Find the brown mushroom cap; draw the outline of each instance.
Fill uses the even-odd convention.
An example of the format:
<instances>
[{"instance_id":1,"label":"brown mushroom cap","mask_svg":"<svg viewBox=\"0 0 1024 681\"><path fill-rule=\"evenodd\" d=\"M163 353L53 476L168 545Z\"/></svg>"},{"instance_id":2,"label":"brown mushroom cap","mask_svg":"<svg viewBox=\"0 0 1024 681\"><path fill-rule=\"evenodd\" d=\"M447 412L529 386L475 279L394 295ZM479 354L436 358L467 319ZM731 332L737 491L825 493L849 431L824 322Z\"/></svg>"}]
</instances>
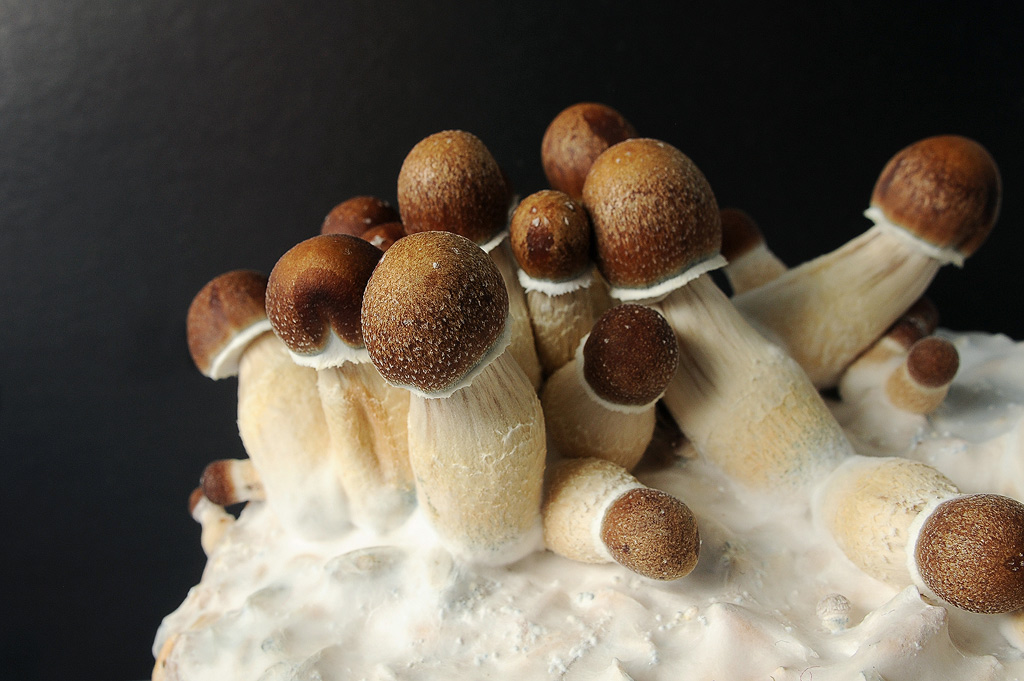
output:
<instances>
[{"instance_id":1,"label":"brown mushroom cap","mask_svg":"<svg viewBox=\"0 0 1024 681\"><path fill-rule=\"evenodd\" d=\"M648 289L683 274L692 267L719 255L721 243L720 213L713 193L705 177L689 158L669 144L652 139L637 138L625 141L608 148L594 163L584 185L583 196L593 224L598 268L613 288Z\"/></svg>"},{"instance_id":2,"label":"brown mushroom cap","mask_svg":"<svg viewBox=\"0 0 1024 681\"><path fill-rule=\"evenodd\" d=\"M590 252L591 234L590 223L583 206L564 193L556 190L542 190L527 197L517 206L510 223L510 243L512 251L519 265L525 273L534 278L553 281L562 281L578 277L591 267Z\"/></svg>"},{"instance_id":3,"label":"brown mushroom cap","mask_svg":"<svg viewBox=\"0 0 1024 681\"><path fill-rule=\"evenodd\" d=\"M480 244L485 244L506 226L509 202L509 189L501 168L481 140L470 133L462 131L444 131L429 136L415 145L403 161L398 180L398 200L402 223L409 234L427 231L451 231Z\"/></svg>"},{"instance_id":4,"label":"brown mushroom cap","mask_svg":"<svg viewBox=\"0 0 1024 681\"><path fill-rule=\"evenodd\" d=\"M959 354L953 343L946 339L934 336L929 336L918 341L910 348L906 360L906 366L908 374L917 384L929 388L938 388L948 385L953 379L959 368Z\"/></svg>"},{"instance_id":5,"label":"brown mushroom cap","mask_svg":"<svg viewBox=\"0 0 1024 681\"><path fill-rule=\"evenodd\" d=\"M633 571L650 578L660 580L678 579L690 573L696 565L699 555L700 539L696 520L689 508L675 497L651 488L635 488L618 498L607 511L601 526L601 538L615 561Z\"/></svg>"},{"instance_id":6,"label":"brown mushroom cap","mask_svg":"<svg viewBox=\"0 0 1024 681\"><path fill-rule=\"evenodd\" d=\"M1024 505L1010 498L989 494L974 494L960 497L941 503L927 519L921 529L914 553L917 567L927 587L944 600L965 610L982 613L997 613L1013 611L1024 607Z\"/></svg>"},{"instance_id":7,"label":"brown mushroom cap","mask_svg":"<svg viewBox=\"0 0 1024 681\"><path fill-rule=\"evenodd\" d=\"M876 182L871 200L871 206L880 209L888 221L905 229L915 236L936 247L953 249L968 257L982 244L997 219L1001 200L1001 178L998 168L986 149L976 142L964 137L949 135L924 139L901 150L887 163Z\"/></svg>"},{"instance_id":8,"label":"brown mushroom cap","mask_svg":"<svg viewBox=\"0 0 1024 681\"><path fill-rule=\"evenodd\" d=\"M399 214L390 204L378 198L371 196L356 196L337 205L327 215L321 228L321 234L348 234L354 236L361 236L367 229L380 224L399 221Z\"/></svg>"},{"instance_id":9,"label":"brown mushroom cap","mask_svg":"<svg viewBox=\"0 0 1024 681\"><path fill-rule=\"evenodd\" d=\"M222 274L206 284L193 299L188 310L186 324L188 348L195 364L204 375L216 379L236 375L238 370L238 359L244 347L236 347L235 341L245 338L247 333L260 331L267 318L265 303L267 276L259 272L248 270L236 270Z\"/></svg>"},{"instance_id":10,"label":"brown mushroom cap","mask_svg":"<svg viewBox=\"0 0 1024 681\"><path fill-rule=\"evenodd\" d=\"M759 246L765 243L763 235L756 223L749 214L741 210L733 208L725 208L720 211L722 234L721 254L730 262L739 258Z\"/></svg>"},{"instance_id":11,"label":"brown mushroom cap","mask_svg":"<svg viewBox=\"0 0 1024 681\"><path fill-rule=\"evenodd\" d=\"M587 174L595 159L608 147L637 135L635 128L618 112L604 104L586 102L573 105L560 112L547 127L542 140L541 155L543 169L551 187L565 193L578 200L582 197L583 186Z\"/></svg>"},{"instance_id":12,"label":"brown mushroom cap","mask_svg":"<svg viewBox=\"0 0 1024 681\"><path fill-rule=\"evenodd\" d=\"M661 396L675 372L678 361L678 346L674 332L664 318L652 308L633 304L623 304L606 311L593 326L583 348L583 373L588 384L599 397L615 404L634 406L649 405Z\"/></svg>"},{"instance_id":13,"label":"brown mushroom cap","mask_svg":"<svg viewBox=\"0 0 1024 681\"><path fill-rule=\"evenodd\" d=\"M363 336L372 361L385 379L394 384L413 388L425 394L442 396L461 387L460 383L492 355L499 340L503 338L508 308L508 294L500 274L490 257L470 240L450 232L423 232L408 236L396 242L384 255L367 286L363 302Z\"/></svg>"},{"instance_id":14,"label":"brown mushroom cap","mask_svg":"<svg viewBox=\"0 0 1024 681\"><path fill-rule=\"evenodd\" d=\"M397 240L405 236L405 232L404 227L401 222L389 222L376 225L363 232L359 237L385 252Z\"/></svg>"},{"instance_id":15,"label":"brown mushroom cap","mask_svg":"<svg viewBox=\"0 0 1024 681\"><path fill-rule=\"evenodd\" d=\"M351 349L360 349L363 345L360 315L364 288L383 251L360 238L349 235L335 234L317 236L299 243L283 255L272 270L267 287L267 314L275 332L297 357L315 358L326 350L334 335ZM324 357L325 365L336 365L334 359Z\"/></svg>"}]
</instances>

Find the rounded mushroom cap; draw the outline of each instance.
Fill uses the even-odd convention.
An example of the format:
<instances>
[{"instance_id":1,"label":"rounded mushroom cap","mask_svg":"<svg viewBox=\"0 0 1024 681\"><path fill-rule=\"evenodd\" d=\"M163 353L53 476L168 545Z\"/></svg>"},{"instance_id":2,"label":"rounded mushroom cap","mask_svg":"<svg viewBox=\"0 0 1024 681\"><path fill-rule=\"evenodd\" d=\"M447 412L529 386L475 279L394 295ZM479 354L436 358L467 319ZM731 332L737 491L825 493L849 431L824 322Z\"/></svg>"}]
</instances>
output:
<instances>
[{"instance_id":1,"label":"rounded mushroom cap","mask_svg":"<svg viewBox=\"0 0 1024 681\"><path fill-rule=\"evenodd\" d=\"M907 372L916 383L927 388L937 388L949 385L957 373L959 366L959 354L953 343L946 339L934 336L930 336L919 340L911 346L906 359Z\"/></svg>"},{"instance_id":2,"label":"rounded mushroom cap","mask_svg":"<svg viewBox=\"0 0 1024 681\"><path fill-rule=\"evenodd\" d=\"M675 497L651 488L635 488L620 496L607 511L601 526L601 538L615 561L633 571L650 578L660 580L672 580L687 576L696 565L699 555L700 539L696 519L688 507Z\"/></svg>"},{"instance_id":3,"label":"rounded mushroom cap","mask_svg":"<svg viewBox=\"0 0 1024 681\"><path fill-rule=\"evenodd\" d=\"M273 329L300 363L319 368L338 365L356 357L355 352L363 348L360 313L365 286L376 264L382 256L382 251L360 238L349 235L337 234L313 237L294 246L280 258L272 271L268 282L266 308Z\"/></svg>"},{"instance_id":4,"label":"rounded mushroom cap","mask_svg":"<svg viewBox=\"0 0 1024 681\"><path fill-rule=\"evenodd\" d=\"M692 267L717 256L721 245L721 224L719 210L713 193L703 174L689 158L669 144L652 139L638 138L624 141L609 148L594 162L584 185L583 196L593 224L598 268L612 287L642 289L649 288L683 274Z\"/></svg>"},{"instance_id":5,"label":"rounded mushroom cap","mask_svg":"<svg viewBox=\"0 0 1024 681\"><path fill-rule=\"evenodd\" d=\"M404 227L400 221L378 224L368 229L360 235L360 238L370 243L383 251L388 250L393 243L406 235Z\"/></svg>"},{"instance_id":6,"label":"rounded mushroom cap","mask_svg":"<svg viewBox=\"0 0 1024 681\"><path fill-rule=\"evenodd\" d=\"M744 211L733 208L725 208L720 211L722 234L721 254L730 262L739 258L761 245L765 243L763 235L755 221Z\"/></svg>"},{"instance_id":7,"label":"rounded mushroom cap","mask_svg":"<svg viewBox=\"0 0 1024 681\"><path fill-rule=\"evenodd\" d=\"M661 396L675 372L678 361L678 346L674 332L662 315L650 307L632 304L623 304L606 311L594 325L583 347L583 374L589 386L601 398L615 404L638 406L651 404Z\"/></svg>"},{"instance_id":8,"label":"rounded mushroom cap","mask_svg":"<svg viewBox=\"0 0 1024 681\"><path fill-rule=\"evenodd\" d=\"M917 567L927 587L945 601L965 610L982 613L997 613L1013 611L1024 607L1024 505L1010 498L989 494L976 494L959 497L940 504L925 521L921 529L914 554Z\"/></svg>"},{"instance_id":9,"label":"rounded mushroom cap","mask_svg":"<svg viewBox=\"0 0 1024 681\"><path fill-rule=\"evenodd\" d=\"M188 310L186 324L188 348L195 365L206 376L216 379L237 375L239 359L246 346L259 335L269 330L265 304L267 277L262 273L250 270L236 270L222 274L206 284L193 299Z\"/></svg>"},{"instance_id":10,"label":"rounded mushroom cap","mask_svg":"<svg viewBox=\"0 0 1024 681\"><path fill-rule=\"evenodd\" d=\"M508 308L508 295L500 273L490 257L470 240L450 232L424 232L408 236L396 242L384 255L369 281L363 301L363 334L371 360L387 381L432 396L444 396L463 386L462 382L494 357L499 341L503 339Z\"/></svg>"},{"instance_id":11,"label":"rounded mushroom cap","mask_svg":"<svg viewBox=\"0 0 1024 681\"><path fill-rule=\"evenodd\" d=\"M541 156L544 172L551 187L565 193L578 200L582 197L583 186L587 174L595 159L608 147L637 135L636 130L620 113L604 104L586 102L573 105L560 112L547 127L542 140Z\"/></svg>"},{"instance_id":12,"label":"rounded mushroom cap","mask_svg":"<svg viewBox=\"0 0 1024 681\"><path fill-rule=\"evenodd\" d=\"M543 190L526 197L517 207L510 221L510 245L517 262L524 272L534 278L555 281L561 281L580 276L590 267L590 222L583 207L566 194L556 190Z\"/></svg>"},{"instance_id":13,"label":"rounded mushroom cap","mask_svg":"<svg viewBox=\"0 0 1024 681\"><path fill-rule=\"evenodd\" d=\"M398 177L398 200L401 219L408 234L426 231L450 231L465 237L479 244L487 243L506 226L510 195L509 188L501 168L481 140L472 134L464 131L444 131L429 136L415 145L405 158Z\"/></svg>"},{"instance_id":14,"label":"rounded mushroom cap","mask_svg":"<svg viewBox=\"0 0 1024 681\"><path fill-rule=\"evenodd\" d=\"M928 138L911 145L897 153L882 170L873 190L871 206L882 211L888 221L905 229L913 235L936 247L954 250L968 257L982 244L997 219L1001 200L1001 178L998 168L986 149L976 142L964 137L949 135Z\"/></svg>"},{"instance_id":15,"label":"rounded mushroom cap","mask_svg":"<svg viewBox=\"0 0 1024 681\"><path fill-rule=\"evenodd\" d=\"M360 236L368 229L376 225L399 220L399 214L390 204L378 198L371 196L355 196L335 206L326 216L321 229L321 234L348 234L354 236Z\"/></svg>"}]
</instances>

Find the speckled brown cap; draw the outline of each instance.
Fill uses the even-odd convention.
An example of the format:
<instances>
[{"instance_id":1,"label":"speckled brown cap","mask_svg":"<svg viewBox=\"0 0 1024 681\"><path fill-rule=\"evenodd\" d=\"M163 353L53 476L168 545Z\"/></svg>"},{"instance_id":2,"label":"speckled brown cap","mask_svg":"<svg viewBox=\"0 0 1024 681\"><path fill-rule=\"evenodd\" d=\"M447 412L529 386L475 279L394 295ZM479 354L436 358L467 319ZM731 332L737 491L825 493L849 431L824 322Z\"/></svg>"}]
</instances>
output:
<instances>
[{"instance_id":1,"label":"speckled brown cap","mask_svg":"<svg viewBox=\"0 0 1024 681\"><path fill-rule=\"evenodd\" d=\"M719 254L721 243L720 213L713 193L705 177L689 158L673 147L658 140L639 138L625 141L610 147L593 164L583 189L584 203L590 215L594 231L598 267L611 286L621 288L649 288L684 273L693 266Z\"/></svg>"},{"instance_id":2,"label":"speckled brown cap","mask_svg":"<svg viewBox=\"0 0 1024 681\"><path fill-rule=\"evenodd\" d=\"M582 196L584 180L595 159L608 147L637 135L635 128L617 111L603 104L586 102L573 105L560 112L548 126L542 139L541 152L542 165L550 186L579 200Z\"/></svg>"},{"instance_id":3,"label":"speckled brown cap","mask_svg":"<svg viewBox=\"0 0 1024 681\"><path fill-rule=\"evenodd\" d=\"M534 278L553 281L563 281L580 276L590 268L591 229L589 219L583 207L566 194L556 190L542 190L527 197L517 206L510 223L510 246L519 265L525 273Z\"/></svg>"},{"instance_id":4,"label":"speckled brown cap","mask_svg":"<svg viewBox=\"0 0 1024 681\"><path fill-rule=\"evenodd\" d=\"M371 196L356 196L337 205L327 215L321 228L321 234L348 234L354 236L361 236L367 229L380 224L399 221L399 214L390 204L378 198Z\"/></svg>"},{"instance_id":5,"label":"speckled brown cap","mask_svg":"<svg viewBox=\"0 0 1024 681\"><path fill-rule=\"evenodd\" d=\"M373 226L360 235L363 240L367 241L381 250L386 251L397 240L405 236L405 232L404 227L401 222L389 222Z\"/></svg>"},{"instance_id":6,"label":"speckled brown cap","mask_svg":"<svg viewBox=\"0 0 1024 681\"><path fill-rule=\"evenodd\" d=\"M275 332L295 355L314 357L325 351L334 335L350 348L363 348L360 314L363 292L374 267L383 254L381 250L360 238L349 235L336 234L313 237L297 244L280 258L270 274L267 291L267 313Z\"/></svg>"},{"instance_id":7,"label":"speckled brown cap","mask_svg":"<svg viewBox=\"0 0 1024 681\"><path fill-rule=\"evenodd\" d=\"M433 134L416 144L403 161L398 180L398 200L402 223L409 234L427 231L451 231L480 244L485 244L506 226L509 206L509 189L502 170L482 141L471 133L454 130Z\"/></svg>"},{"instance_id":8,"label":"speckled brown cap","mask_svg":"<svg viewBox=\"0 0 1024 681\"><path fill-rule=\"evenodd\" d=\"M678 346L674 332L664 318L652 308L633 304L623 304L606 311L594 325L583 347L583 370L586 381L598 396L614 404L641 406L650 404L661 396L675 372L678 361Z\"/></svg>"},{"instance_id":9,"label":"speckled brown cap","mask_svg":"<svg viewBox=\"0 0 1024 681\"><path fill-rule=\"evenodd\" d=\"M262 273L250 270L236 270L222 274L206 284L193 299L188 310L186 323L187 341L190 354L198 369L205 375L214 379L238 374L237 357L225 360L224 353L231 351L233 341L248 330L266 320L265 299L268 278Z\"/></svg>"},{"instance_id":10,"label":"speckled brown cap","mask_svg":"<svg viewBox=\"0 0 1024 681\"><path fill-rule=\"evenodd\" d=\"M601 525L602 540L615 561L633 571L655 580L674 580L685 576L693 570L699 557L700 539L696 519L688 507L679 500L663 492L648 488L636 488L625 493L610 506Z\"/></svg>"},{"instance_id":11,"label":"speckled brown cap","mask_svg":"<svg viewBox=\"0 0 1024 681\"><path fill-rule=\"evenodd\" d=\"M408 236L396 242L385 254L368 283L363 303L363 334L371 359L384 378L393 384L411 387L423 393L443 395L459 387L460 382L488 357L503 334L508 310L508 295L501 276L491 258L470 240L449 232L425 232Z\"/></svg>"},{"instance_id":12,"label":"speckled brown cap","mask_svg":"<svg viewBox=\"0 0 1024 681\"><path fill-rule=\"evenodd\" d=\"M876 183L870 205L881 210L890 222L906 229L912 234L937 247L954 249L964 256L970 256L985 240L998 216L1001 199L1001 177L995 162L984 147L969 138L949 135L927 138L909 146L897 153L885 166Z\"/></svg>"},{"instance_id":13,"label":"speckled brown cap","mask_svg":"<svg viewBox=\"0 0 1024 681\"><path fill-rule=\"evenodd\" d=\"M731 262L741 257L755 248L765 243L763 235L754 220L744 211L734 208L725 208L720 211L722 234L721 254Z\"/></svg>"},{"instance_id":14,"label":"speckled brown cap","mask_svg":"<svg viewBox=\"0 0 1024 681\"><path fill-rule=\"evenodd\" d=\"M926 585L942 599L965 610L982 613L996 613L1009 612L1024 607L1024 505L1010 498L989 494L977 494L960 497L940 504L923 524L914 553L918 569Z\"/></svg>"},{"instance_id":15,"label":"speckled brown cap","mask_svg":"<svg viewBox=\"0 0 1024 681\"><path fill-rule=\"evenodd\" d=\"M929 388L936 388L948 385L954 379L959 367L959 353L951 341L937 336L930 336L921 339L914 343L908 353L906 360L906 366L908 374L917 384Z\"/></svg>"}]
</instances>

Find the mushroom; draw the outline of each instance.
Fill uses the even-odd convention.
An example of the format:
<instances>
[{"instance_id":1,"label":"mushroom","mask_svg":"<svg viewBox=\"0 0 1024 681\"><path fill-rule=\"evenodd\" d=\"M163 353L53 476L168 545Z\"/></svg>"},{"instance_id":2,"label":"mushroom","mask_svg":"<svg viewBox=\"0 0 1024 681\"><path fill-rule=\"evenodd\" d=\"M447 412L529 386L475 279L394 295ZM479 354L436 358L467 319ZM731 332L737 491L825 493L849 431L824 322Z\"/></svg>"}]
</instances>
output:
<instances>
[{"instance_id":1,"label":"mushroom","mask_svg":"<svg viewBox=\"0 0 1024 681\"><path fill-rule=\"evenodd\" d=\"M330 451L350 502L353 523L375 531L390 529L406 518L414 506L412 474L408 461L407 425L408 393L388 386L370 362L362 338L361 311L364 288L383 251L359 238L340 234L315 236L300 243L281 256L270 275L267 291L267 313L276 334L283 340L295 362L315 369L317 387L330 436Z\"/></svg>"},{"instance_id":2,"label":"mushroom","mask_svg":"<svg viewBox=\"0 0 1024 681\"><path fill-rule=\"evenodd\" d=\"M321 539L335 534L350 524L346 498L328 457L328 429L317 391L315 370L295 365L283 343L274 334L266 317L265 298L267 278L259 272L237 270L218 276L203 287L191 302L187 319L188 345L195 363L204 374L213 377L238 376L238 426L243 445L263 483L268 504L287 528L308 539Z\"/></svg>"},{"instance_id":3,"label":"mushroom","mask_svg":"<svg viewBox=\"0 0 1024 681\"><path fill-rule=\"evenodd\" d=\"M784 347L808 373L818 388L833 387L845 368L868 347L925 291L941 265L951 262L959 265L981 245L995 222L1000 206L1001 181L998 169L988 152L975 141L959 136L943 136L924 139L900 151L886 165L876 183L867 215L876 225L838 249L787 271L770 283L734 297L734 303L754 326Z\"/></svg>"},{"instance_id":4,"label":"mushroom","mask_svg":"<svg viewBox=\"0 0 1024 681\"><path fill-rule=\"evenodd\" d=\"M346 200L335 206L326 216L321 228L321 234L348 234L354 236L360 236L369 229L375 226L387 223L399 221L399 213L388 203L378 198L371 196L357 196Z\"/></svg>"},{"instance_id":5,"label":"mushroom","mask_svg":"<svg viewBox=\"0 0 1024 681\"><path fill-rule=\"evenodd\" d=\"M841 550L865 573L898 587L912 585L957 607L974 612L987 613L1007 612L1024 607L1024 505L1015 500L992 494L964 495L941 473L929 465L903 458L853 456L836 469L815 493L813 508L817 521L830 532Z\"/></svg>"},{"instance_id":6,"label":"mushroom","mask_svg":"<svg viewBox=\"0 0 1024 681\"><path fill-rule=\"evenodd\" d=\"M518 205L512 216L509 229L511 250L519 266L518 279L525 293L537 351L545 375L549 375L572 359L581 339L588 333L594 322L594 300L591 293L595 282L593 263L590 258L590 224L584 208L564 193L554 190L542 190L529 196Z\"/></svg>"},{"instance_id":7,"label":"mushroom","mask_svg":"<svg viewBox=\"0 0 1024 681\"><path fill-rule=\"evenodd\" d=\"M265 501L265 492L257 470L250 459L221 459L208 464L201 477L200 487L206 498L218 505L225 506L251 501Z\"/></svg>"},{"instance_id":8,"label":"mushroom","mask_svg":"<svg viewBox=\"0 0 1024 681\"><path fill-rule=\"evenodd\" d=\"M371 360L388 382L409 389L409 454L421 508L442 542L456 557L472 562L505 565L536 549L540 541L540 504L546 446L543 415L536 393L517 362L508 352L508 294L493 260L471 240L449 232L430 231L410 235L398 241L384 254L367 285L362 308L363 335Z\"/></svg>"},{"instance_id":9,"label":"mushroom","mask_svg":"<svg viewBox=\"0 0 1024 681\"><path fill-rule=\"evenodd\" d=\"M619 112L604 104L589 102L575 104L561 111L549 124L542 139L541 158L544 172L551 187L567 194L578 201L582 198L584 181L592 163L609 146L636 136L636 130Z\"/></svg>"},{"instance_id":10,"label":"mushroom","mask_svg":"<svg viewBox=\"0 0 1024 681\"><path fill-rule=\"evenodd\" d=\"M367 241L381 250L385 251L396 241L406 235L404 228L401 222L392 222L382 223L371 227L361 234L360 238Z\"/></svg>"},{"instance_id":11,"label":"mushroom","mask_svg":"<svg viewBox=\"0 0 1024 681\"><path fill-rule=\"evenodd\" d=\"M511 351L536 390L542 382L542 372L534 342L525 296L515 273L515 267L507 242L507 225L511 191L506 177L481 139L465 131L451 130L433 134L418 142L404 159L398 178L398 200L401 219L408 234L426 231L449 231L470 239L490 254L499 270L507 289L512 320L511 332L512 342Z\"/></svg>"},{"instance_id":12,"label":"mushroom","mask_svg":"<svg viewBox=\"0 0 1024 681\"><path fill-rule=\"evenodd\" d=\"M541 394L548 434L562 455L573 457L594 457L610 461L629 471L638 464L652 438L656 419L655 406L677 368L678 349L674 333L662 316L652 308L634 304L625 304L611 309L600 318L579 348L576 357L549 378Z\"/></svg>"},{"instance_id":13,"label":"mushroom","mask_svg":"<svg viewBox=\"0 0 1024 681\"><path fill-rule=\"evenodd\" d=\"M594 225L598 267L611 286L611 296L624 300L655 301L674 331L679 345L679 368L665 392L664 403L697 451L723 469L730 477L752 487L781 493L818 479L852 451L840 427L799 366L779 348L763 338L743 318L706 273L725 264L719 253L721 238L719 209L707 180L689 158L666 143L648 139L631 139L611 147L594 162L584 187L584 200Z\"/></svg>"},{"instance_id":14,"label":"mushroom","mask_svg":"<svg viewBox=\"0 0 1024 681\"><path fill-rule=\"evenodd\" d=\"M205 497L202 488L196 488L191 494L189 500L189 513L192 517L201 527L201 545L205 554L210 557L223 538L225 533L235 523L235 517L224 510L223 506L217 504Z\"/></svg>"},{"instance_id":15,"label":"mushroom","mask_svg":"<svg viewBox=\"0 0 1024 681\"><path fill-rule=\"evenodd\" d=\"M923 415L932 413L941 405L946 396L959 367L959 354L952 342L941 337L929 336L914 343L903 362L891 372L885 384L885 393L893 405L904 411Z\"/></svg>"},{"instance_id":16,"label":"mushroom","mask_svg":"<svg viewBox=\"0 0 1024 681\"><path fill-rule=\"evenodd\" d=\"M725 208L720 211L722 230L721 254L727 261L723 271L729 281L734 295L756 288L775 279L789 269L768 247L763 235L756 223L746 212L733 208Z\"/></svg>"},{"instance_id":17,"label":"mushroom","mask_svg":"<svg viewBox=\"0 0 1024 681\"><path fill-rule=\"evenodd\" d=\"M699 556L700 540L696 519L688 507L678 499L661 491L646 487L621 467L611 462L593 458L566 459L554 467L547 485L543 509L544 539L546 547L561 556L585 563L617 563L648 578L665 581L683 578L695 568Z\"/></svg>"}]
</instances>

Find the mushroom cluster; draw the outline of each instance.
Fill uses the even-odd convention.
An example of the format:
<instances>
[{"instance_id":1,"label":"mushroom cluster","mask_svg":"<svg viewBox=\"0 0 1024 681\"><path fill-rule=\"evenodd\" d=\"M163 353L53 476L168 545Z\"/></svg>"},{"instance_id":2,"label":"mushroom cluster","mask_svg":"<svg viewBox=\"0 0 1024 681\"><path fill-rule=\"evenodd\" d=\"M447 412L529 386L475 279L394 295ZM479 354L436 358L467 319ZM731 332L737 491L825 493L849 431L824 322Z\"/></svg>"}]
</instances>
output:
<instances>
[{"instance_id":1,"label":"mushroom cluster","mask_svg":"<svg viewBox=\"0 0 1024 681\"><path fill-rule=\"evenodd\" d=\"M211 378L239 377L239 428L250 459L215 461L190 503L210 552L231 516L222 507L242 502L267 504L288 528L311 540L334 536L350 524L381 536L419 513L456 560L505 566L543 549L583 562L614 562L653 580L678 580L699 562L701 510L642 482L637 471L684 463L653 458L658 410L668 414L698 456L732 480L735 494L803 501L850 559L873 577L910 586L965 610L998 613L1024 607L1024 504L996 495L965 495L933 467L904 459L857 455L839 419L844 401L869 400L921 420L940 406L958 368L957 349L936 333L937 313L923 293L942 263L960 263L982 243L997 217L1001 190L999 173L989 154L973 140L952 136L925 139L899 152L880 173L867 213L876 227L833 252L791 269L771 251L755 221L740 209L721 210L709 183L692 159L666 141L643 137L614 109L588 101L559 112L543 135L541 158L550 185L518 201L504 172L480 138L455 129L430 135L412 148L397 174L398 210L372 196L356 196L334 207L317 235L289 249L266 278L254 272L228 273L204 286L189 312L189 344L198 367ZM720 267L731 284L732 298L710 276Z\"/></svg>"}]
</instances>

